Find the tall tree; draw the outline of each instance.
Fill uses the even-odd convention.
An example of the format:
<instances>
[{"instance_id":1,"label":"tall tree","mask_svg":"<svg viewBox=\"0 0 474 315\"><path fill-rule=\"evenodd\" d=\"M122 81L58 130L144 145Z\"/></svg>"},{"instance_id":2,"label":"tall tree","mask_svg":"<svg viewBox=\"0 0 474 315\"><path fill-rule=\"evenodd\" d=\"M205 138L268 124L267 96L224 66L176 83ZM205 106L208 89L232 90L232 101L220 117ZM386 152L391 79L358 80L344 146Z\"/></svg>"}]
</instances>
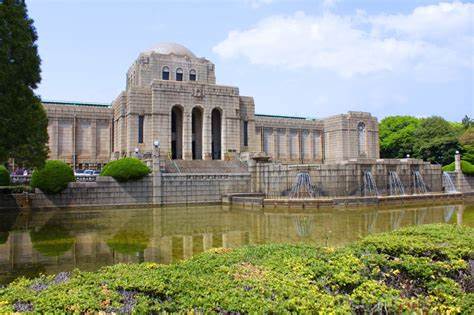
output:
<instances>
[{"instance_id":1,"label":"tall tree","mask_svg":"<svg viewBox=\"0 0 474 315\"><path fill-rule=\"evenodd\" d=\"M415 157L420 158L435 163L446 165L452 162L456 151L461 149L458 139L458 131L452 124L441 117L433 116L428 118L422 119L420 124L414 134L415 138L414 149Z\"/></svg>"},{"instance_id":2,"label":"tall tree","mask_svg":"<svg viewBox=\"0 0 474 315\"><path fill-rule=\"evenodd\" d=\"M36 46L37 35L33 24L33 20L28 17L25 0L4 0L0 5L0 162L4 162L10 158L14 158L28 166L41 166L47 157L48 150L47 145L48 138L47 129L47 117L40 100L34 93L34 91L41 79L40 74L40 60Z\"/></svg>"},{"instance_id":3,"label":"tall tree","mask_svg":"<svg viewBox=\"0 0 474 315\"><path fill-rule=\"evenodd\" d=\"M403 158L408 154L413 154L415 139L415 132L420 123L420 119L410 116L390 116L383 119L382 120L379 125L380 147L380 153L382 158Z\"/></svg>"}]
</instances>

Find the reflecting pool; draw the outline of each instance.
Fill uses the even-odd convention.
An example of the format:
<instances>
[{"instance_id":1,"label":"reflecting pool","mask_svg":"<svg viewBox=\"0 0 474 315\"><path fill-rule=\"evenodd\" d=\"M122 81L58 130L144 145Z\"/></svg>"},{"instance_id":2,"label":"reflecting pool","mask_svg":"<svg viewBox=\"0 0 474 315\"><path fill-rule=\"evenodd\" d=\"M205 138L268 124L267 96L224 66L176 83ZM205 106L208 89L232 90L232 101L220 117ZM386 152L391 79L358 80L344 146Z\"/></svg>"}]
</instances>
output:
<instances>
[{"instance_id":1,"label":"reflecting pool","mask_svg":"<svg viewBox=\"0 0 474 315\"><path fill-rule=\"evenodd\" d=\"M78 268L84 270L96 270L102 266L118 263L152 261L166 264L184 259L214 247L236 247L249 244L306 242L326 246L340 246L369 234L397 229L404 226L443 222L474 226L474 205L463 204L406 208L374 209L306 209L302 210L290 209L253 210L223 206L177 207L134 209L68 210L28 211L4 211L0 213L0 284L5 284L20 276L32 277L42 273L48 274Z\"/></svg>"}]
</instances>

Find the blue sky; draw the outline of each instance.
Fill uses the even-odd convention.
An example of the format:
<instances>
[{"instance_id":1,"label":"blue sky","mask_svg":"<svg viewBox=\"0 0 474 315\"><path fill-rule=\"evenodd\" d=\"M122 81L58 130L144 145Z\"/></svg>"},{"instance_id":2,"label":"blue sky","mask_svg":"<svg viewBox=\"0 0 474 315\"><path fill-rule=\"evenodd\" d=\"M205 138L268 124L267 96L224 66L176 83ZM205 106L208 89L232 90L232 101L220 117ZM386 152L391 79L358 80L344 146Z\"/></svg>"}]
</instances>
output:
<instances>
[{"instance_id":1,"label":"blue sky","mask_svg":"<svg viewBox=\"0 0 474 315\"><path fill-rule=\"evenodd\" d=\"M404 0L316 0L310 1L288 0L217 0L213 1L107 0L27 0L30 16L34 19L39 37L38 45L42 63L42 83L37 91L43 99L109 103L125 88L125 72L141 52L161 42L177 42L187 47L197 55L208 58L215 63L218 84L239 86L241 94L255 97L256 113L324 117L353 110L369 111L380 119L388 115L414 115L420 117L435 115L458 121L466 114L474 117L474 3L466 1L445 2Z\"/></svg>"}]
</instances>

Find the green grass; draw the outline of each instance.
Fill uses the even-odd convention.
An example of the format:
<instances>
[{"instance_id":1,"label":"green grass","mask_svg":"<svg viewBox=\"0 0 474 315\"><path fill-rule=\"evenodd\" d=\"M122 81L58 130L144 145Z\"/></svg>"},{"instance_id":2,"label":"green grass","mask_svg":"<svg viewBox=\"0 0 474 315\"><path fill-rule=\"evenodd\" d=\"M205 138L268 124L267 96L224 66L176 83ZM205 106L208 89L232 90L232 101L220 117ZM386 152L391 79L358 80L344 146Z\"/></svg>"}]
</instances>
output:
<instances>
[{"instance_id":1,"label":"green grass","mask_svg":"<svg viewBox=\"0 0 474 315\"><path fill-rule=\"evenodd\" d=\"M32 311L40 313L69 313L123 312L150 313L157 312L228 313L232 312L249 313L351 313L471 313L474 306L474 298L469 260L474 258L474 228L438 224L411 227L393 232L369 236L351 245L338 249L312 246L275 244L243 247L236 249L216 249L208 251L186 261L170 265L161 265L154 263L132 264L120 264L103 268L97 272L74 271L67 280L58 283L53 276L44 276L30 280L22 278L0 290L0 313L14 312L19 305L28 306Z\"/></svg>"}]
</instances>

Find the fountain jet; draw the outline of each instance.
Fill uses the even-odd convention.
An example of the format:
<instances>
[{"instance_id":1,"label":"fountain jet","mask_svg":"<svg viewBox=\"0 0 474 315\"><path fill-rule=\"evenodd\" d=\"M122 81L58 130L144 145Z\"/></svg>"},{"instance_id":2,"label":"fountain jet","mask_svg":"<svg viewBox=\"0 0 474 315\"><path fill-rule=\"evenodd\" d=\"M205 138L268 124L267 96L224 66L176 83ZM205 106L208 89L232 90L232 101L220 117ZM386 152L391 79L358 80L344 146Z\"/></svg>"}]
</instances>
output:
<instances>
[{"instance_id":1,"label":"fountain jet","mask_svg":"<svg viewBox=\"0 0 474 315\"><path fill-rule=\"evenodd\" d=\"M396 171L389 171L389 185L390 195L405 195L405 190L403 184L400 179Z\"/></svg>"},{"instance_id":2,"label":"fountain jet","mask_svg":"<svg viewBox=\"0 0 474 315\"><path fill-rule=\"evenodd\" d=\"M311 198L315 197L315 193L311 180L309 173L305 172L300 172L302 173L298 173L296 177L296 181L291 190L289 194L289 198Z\"/></svg>"}]
</instances>

